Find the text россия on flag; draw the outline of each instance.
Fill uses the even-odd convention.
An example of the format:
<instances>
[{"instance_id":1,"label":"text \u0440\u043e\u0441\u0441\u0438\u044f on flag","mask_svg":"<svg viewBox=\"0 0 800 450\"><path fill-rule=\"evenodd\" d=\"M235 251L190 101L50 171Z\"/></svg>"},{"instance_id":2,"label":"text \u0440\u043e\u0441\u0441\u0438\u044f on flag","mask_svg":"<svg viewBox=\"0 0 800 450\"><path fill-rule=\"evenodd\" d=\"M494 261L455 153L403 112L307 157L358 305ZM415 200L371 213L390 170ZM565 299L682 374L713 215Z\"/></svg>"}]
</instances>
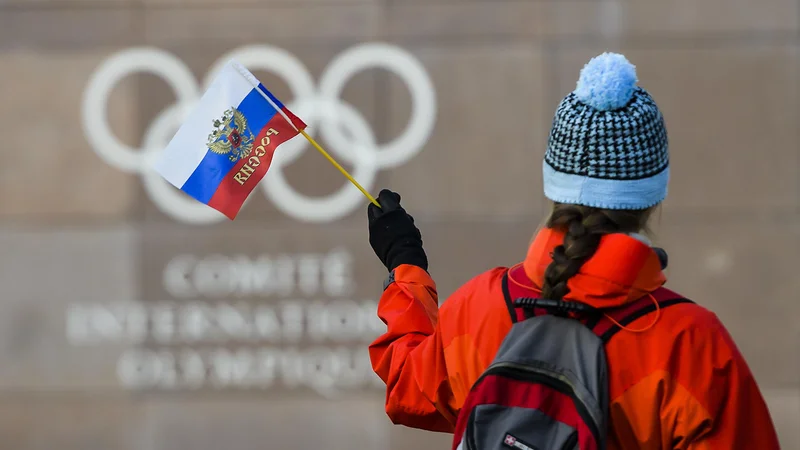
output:
<instances>
[{"instance_id":1,"label":"text \u0440\u043e\u0441\u0441\u0438\u044f on flag","mask_svg":"<svg viewBox=\"0 0 800 450\"><path fill-rule=\"evenodd\" d=\"M155 163L155 170L172 184L199 201L234 219L247 197L267 172L277 147L298 135L307 126L295 116L275 97L241 64L231 60L223 68Z\"/></svg>"}]
</instances>

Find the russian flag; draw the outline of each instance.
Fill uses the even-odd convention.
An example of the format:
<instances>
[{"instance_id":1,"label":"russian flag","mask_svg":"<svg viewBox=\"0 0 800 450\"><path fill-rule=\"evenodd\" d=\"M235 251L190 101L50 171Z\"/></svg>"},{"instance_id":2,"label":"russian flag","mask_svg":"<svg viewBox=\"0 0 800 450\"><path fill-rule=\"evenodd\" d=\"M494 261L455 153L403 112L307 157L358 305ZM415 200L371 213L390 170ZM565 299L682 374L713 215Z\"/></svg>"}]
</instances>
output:
<instances>
[{"instance_id":1,"label":"russian flag","mask_svg":"<svg viewBox=\"0 0 800 450\"><path fill-rule=\"evenodd\" d=\"M248 196L267 172L277 147L301 133L307 125L296 117L243 66L235 61L230 61L222 69L155 163L155 170L172 184L197 200L219 211L233 220Z\"/></svg>"}]
</instances>

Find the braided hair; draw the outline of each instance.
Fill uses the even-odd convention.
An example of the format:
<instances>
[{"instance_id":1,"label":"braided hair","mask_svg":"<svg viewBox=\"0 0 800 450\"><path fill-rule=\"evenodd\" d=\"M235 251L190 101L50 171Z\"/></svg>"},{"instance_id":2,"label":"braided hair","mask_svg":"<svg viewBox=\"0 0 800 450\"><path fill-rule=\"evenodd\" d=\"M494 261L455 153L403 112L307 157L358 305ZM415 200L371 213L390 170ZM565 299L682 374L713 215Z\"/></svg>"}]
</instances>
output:
<instances>
[{"instance_id":1,"label":"braided hair","mask_svg":"<svg viewBox=\"0 0 800 450\"><path fill-rule=\"evenodd\" d=\"M561 301L569 292L567 285L568 280L578 273L583 264L595 254L603 235L615 233L629 233L647 231L647 223L655 207L641 210L615 210L601 209L577 205L556 203L545 226L565 232L563 244L556 247L552 255L553 260L546 269L542 291L542 298Z\"/></svg>"}]
</instances>

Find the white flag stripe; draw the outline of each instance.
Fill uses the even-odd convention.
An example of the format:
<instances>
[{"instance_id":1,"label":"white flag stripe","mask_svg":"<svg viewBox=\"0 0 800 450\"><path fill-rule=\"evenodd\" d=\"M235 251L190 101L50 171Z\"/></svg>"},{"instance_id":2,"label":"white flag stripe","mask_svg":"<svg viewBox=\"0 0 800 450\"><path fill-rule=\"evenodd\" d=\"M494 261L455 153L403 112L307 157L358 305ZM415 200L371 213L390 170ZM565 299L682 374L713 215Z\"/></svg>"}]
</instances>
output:
<instances>
[{"instance_id":1,"label":"white flag stripe","mask_svg":"<svg viewBox=\"0 0 800 450\"><path fill-rule=\"evenodd\" d=\"M222 112L240 104L253 89L252 85L244 79L230 61L222 69L186 119L181 127L164 150L154 165L155 170L176 187L181 188L196 169L208 152L207 141L208 136L213 130L213 122L221 116Z\"/></svg>"}]
</instances>

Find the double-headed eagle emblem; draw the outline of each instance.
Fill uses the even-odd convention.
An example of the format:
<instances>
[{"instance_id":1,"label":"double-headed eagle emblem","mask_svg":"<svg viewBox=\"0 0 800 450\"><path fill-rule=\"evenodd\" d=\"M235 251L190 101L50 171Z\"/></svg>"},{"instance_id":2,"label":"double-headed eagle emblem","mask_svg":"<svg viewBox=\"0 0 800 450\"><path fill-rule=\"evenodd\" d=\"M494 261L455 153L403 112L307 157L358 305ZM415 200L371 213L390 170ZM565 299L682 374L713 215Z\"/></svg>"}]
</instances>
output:
<instances>
[{"instance_id":1,"label":"double-headed eagle emblem","mask_svg":"<svg viewBox=\"0 0 800 450\"><path fill-rule=\"evenodd\" d=\"M246 118L240 111L233 107L225 111L222 118L214 120L213 124L214 129L208 138L207 146L214 153L222 155L228 154L230 161L235 162L249 154L252 148L254 140L254 136L248 127Z\"/></svg>"}]
</instances>

